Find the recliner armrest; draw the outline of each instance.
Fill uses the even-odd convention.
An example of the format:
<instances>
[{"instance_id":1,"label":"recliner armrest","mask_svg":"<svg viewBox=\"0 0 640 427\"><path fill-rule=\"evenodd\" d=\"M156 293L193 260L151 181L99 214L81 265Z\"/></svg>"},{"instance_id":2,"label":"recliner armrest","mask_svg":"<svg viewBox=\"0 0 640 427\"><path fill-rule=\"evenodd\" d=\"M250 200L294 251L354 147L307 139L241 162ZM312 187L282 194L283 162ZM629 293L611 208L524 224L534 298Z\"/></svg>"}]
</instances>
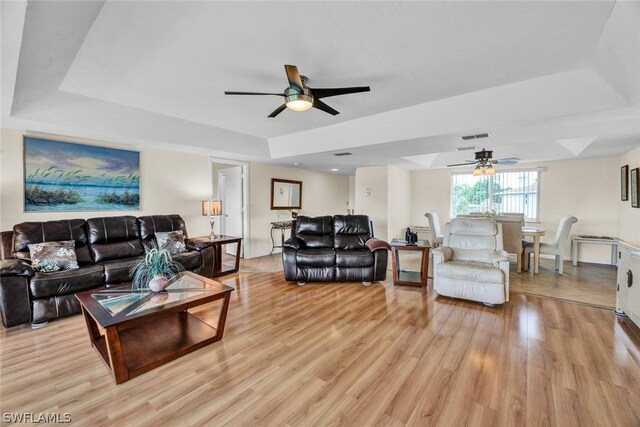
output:
<instances>
[{"instance_id":1,"label":"recliner armrest","mask_svg":"<svg viewBox=\"0 0 640 427\"><path fill-rule=\"evenodd\" d=\"M380 239L375 238L371 238L365 242L365 244L369 249L372 252L383 249L386 250L390 250L391 248L390 244L387 242Z\"/></svg>"},{"instance_id":2,"label":"recliner armrest","mask_svg":"<svg viewBox=\"0 0 640 427\"><path fill-rule=\"evenodd\" d=\"M16 259L8 259L0 261L0 276L4 277L13 276L22 276L31 277L34 275L34 271L32 267L26 262L22 260Z\"/></svg>"},{"instance_id":3,"label":"recliner armrest","mask_svg":"<svg viewBox=\"0 0 640 427\"><path fill-rule=\"evenodd\" d=\"M431 250L432 254L434 258L434 262L446 262L451 260L453 256L453 252L452 248L443 246L439 247ZM438 258L437 260L435 259Z\"/></svg>"},{"instance_id":4,"label":"recliner armrest","mask_svg":"<svg viewBox=\"0 0 640 427\"><path fill-rule=\"evenodd\" d=\"M200 237L198 238L192 238L186 239L185 244L188 249L201 251L206 248L212 246L212 242L209 238L205 237Z\"/></svg>"},{"instance_id":5,"label":"recliner armrest","mask_svg":"<svg viewBox=\"0 0 640 427\"><path fill-rule=\"evenodd\" d=\"M509 260L509 256L507 252L503 250L496 250L491 253L488 258L488 262L492 262L494 266L499 267L499 263L502 262L508 262Z\"/></svg>"},{"instance_id":6,"label":"recliner armrest","mask_svg":"<svg viewBox=\"0 0 640 427\"><path fill-rule=\"evenodd\" d=\"M300 244L299 240L295 237L290 237L290 238L283 242L282 244L283 248L287 248L289 249L296 250L300 249Z\"/></svg>"}]
</instances>

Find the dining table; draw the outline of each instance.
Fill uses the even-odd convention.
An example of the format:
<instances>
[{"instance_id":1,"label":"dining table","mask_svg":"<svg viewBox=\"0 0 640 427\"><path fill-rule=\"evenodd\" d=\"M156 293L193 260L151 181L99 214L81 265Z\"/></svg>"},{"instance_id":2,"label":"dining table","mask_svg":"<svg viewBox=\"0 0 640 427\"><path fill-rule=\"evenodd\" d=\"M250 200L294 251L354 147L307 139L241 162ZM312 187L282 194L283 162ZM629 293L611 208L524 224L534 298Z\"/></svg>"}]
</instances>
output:
<instances>
[{"instance_id":1,"label":"dining table","mask_svg":"<svg viewBox=\"0 0 640 427\"><path fill-rule=\"evenodd\" d=\"M540 237L545 235L545 229L539 227L533 226L524 226L522 229L522 233L523 237L532 237L534 245L534 274L539 274L540 248Z\"/></svg>"}]
</instances>

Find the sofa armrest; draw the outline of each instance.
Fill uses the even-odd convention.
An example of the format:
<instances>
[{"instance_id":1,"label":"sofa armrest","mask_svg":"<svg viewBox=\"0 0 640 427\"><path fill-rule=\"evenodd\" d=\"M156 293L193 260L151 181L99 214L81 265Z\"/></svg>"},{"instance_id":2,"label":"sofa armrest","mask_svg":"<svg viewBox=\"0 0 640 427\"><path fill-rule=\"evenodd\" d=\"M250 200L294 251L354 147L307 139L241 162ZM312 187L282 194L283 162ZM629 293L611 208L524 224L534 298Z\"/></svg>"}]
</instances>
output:
<instances>
[{"instance_id":1,"label":"sofa armrest","mask_svg":"<svg viewBox=\"0 0 640 427\"><path fill-rule=\"evenodd\" d=\"M368 247L371 252L384 249L385 250L390 250L391 248L390 244L387 242L380 239L375 238L371 238L365 242L366 246Z\"/></svg>"},{"instance_id":2,"label":"sofa armrest","mask_svg":"<svg viewBox=\"0 0 640 427\"><path fill-rule=\"evenodd\" d=\"M283 242L282 247L283 245L283 248L291 249L296 251L300 248L300 244L299 240L295 237L290 237L290 238Z\"/></svg>"},{"instance_id":3,"label":"sofa armrest","mask_svg":"<svg viewBox=\"0 0 640 427\"><path fill-rule=\"evenodd\" d=\"M282 252L282 256L284 275L286 281L296 281L299 279L298 274L297 262L296 257L296 250L288 247L284 245Z\"/></svg>"},{"instance_id":4,"label":"sofa armrest","mask_svg":"<svg viewBox=\"0 0 640 427\"><path fill-rule=\"evenodd\" d=\"M212 242L209 238L205 237L199 237L197 238L192 238L186 239L185 244L188 249L201 251L206 248L212 246Z\"/></svg>"},{"instance_id":5,"label":"sofa armrest","mask_svg":"<svg viewBox=\"0 0 640 427\"><path fill-rule=\"evenodd\" d=\"M453 250L449 247L442 246L437 248L436 248L431 251L434 259L434 263L446 262L451 260L453 255Z\"/></svg>"},{"instance_id":6,"label":"sofa armrest","mask_svg":"<svg viewBox=\"0 0 640 427\"><path fill-rule=\"evenodd\" d=\"M22 260L16 259L8 259L0 261L0 276L4 277L15 276L22 276L31 277L34 275L34 271L32 267L26 262Z\"/></svg>"},{"instance_id":7,"label":"sofa armrest","mask_svg":"<svg viewBox=\"0 0 640 427\"><path fill-rule=\"evenodd\" d=\"M27 276L13 275L5 276L0 274L0 316L5 327L10 327L30 322L31 320L31 307L29 287L29 282L30 278Z\"/></svg>"}]
</instances>

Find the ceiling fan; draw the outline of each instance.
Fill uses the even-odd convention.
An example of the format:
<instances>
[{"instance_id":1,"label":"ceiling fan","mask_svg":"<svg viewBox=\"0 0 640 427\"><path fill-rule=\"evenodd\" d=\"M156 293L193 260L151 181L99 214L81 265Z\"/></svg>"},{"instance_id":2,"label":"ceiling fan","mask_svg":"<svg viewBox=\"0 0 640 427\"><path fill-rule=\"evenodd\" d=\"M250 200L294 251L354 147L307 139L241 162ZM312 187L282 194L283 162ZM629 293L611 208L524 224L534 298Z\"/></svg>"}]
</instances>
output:
<instances>
[{"instance_id":1,"label":"ceiling fan","mask_svg":"<svg viewBox=\"0 0 640 427\"><path fill-rule=\"evenodd\" d=\"M493 159L493 151L487 150L483 148L481 151L475 152L475 160L468 160L464 163L446 165L447 167L475 165L474 172L473 170L474 175L483 175L481 174L491 175L495 174L494 164L502 164L507 165L512 164L516 164L521 160L515 157L499 159Z\"/></svg>"},{"instance_id":2,"label":"ceiling fan","mask_svg":"<svg viewBox=\"0 0 640 427\"><path fill-rule=\"evenodd\" d=\"M225 95L271 95L284 97L284 103L271 113L268 117L273 118L282 112L286 108L296 111L305 111L313 107L323 111L332 115L336 115L340 113L319 99L323 98L361 92L366 92L370 91L370 86L335 88L311 88L306 85L308 77L300 75L296 65L284 65L289 85L282 93L245 92L231 91L225 91Z\"/></svg>"}]
</instances>

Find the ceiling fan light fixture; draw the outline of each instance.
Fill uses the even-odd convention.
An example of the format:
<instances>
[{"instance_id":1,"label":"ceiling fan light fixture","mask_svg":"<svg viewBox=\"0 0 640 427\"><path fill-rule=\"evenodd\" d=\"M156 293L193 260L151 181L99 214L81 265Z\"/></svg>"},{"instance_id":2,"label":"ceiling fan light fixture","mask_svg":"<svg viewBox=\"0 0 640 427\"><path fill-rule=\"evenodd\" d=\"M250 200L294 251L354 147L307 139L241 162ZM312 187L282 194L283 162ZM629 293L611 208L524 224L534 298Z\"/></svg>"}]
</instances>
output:
<instances>
[{"instance_id":1,"label":"ceiling fan light fixture","mask_svg":"<svg viewBox=\"0 0 640 427\"><path fill-rule=\"evenodd\" d=\"M484 173L488 176L495 175L496 171L494 167L491 165L490 165L485 168Z\"/></svg>"},{"instance_id":2,"label":"ceiling fan light fixture","mask_svg":"<svg viewBox=\"0 0 640 427\"><path fill-rule=\"evenodd\" d=\"M286 98L286 105L289 109L294 111L301 112L309 110L313 105L313 97L306 95L293 95Z\"/></svg>"},{"instance_id":3,"label":"ceiling fan light fixture","mask_svg":"<svg viewBox=\"0 0 640 427\"><path fill-rule=\"evenodd\" d=\"M300 93L295 89L289 88L285 89L285 104L287 108L294 111L301 112L306 111L313 107L314 98L309 89L305 87L302 93Z\"/></svg>"},{"instance_id":4,"label":"ceiling fan light fixture","mask_svg":"<svg viewBox=\"0 0 640 427\"><path fill-rule=\"evenodd\" d=\"M473 171L473 175L475 176L479 176L483 174L483 170L480 166L476 166Z\"/></svg>"}]
</instances>

